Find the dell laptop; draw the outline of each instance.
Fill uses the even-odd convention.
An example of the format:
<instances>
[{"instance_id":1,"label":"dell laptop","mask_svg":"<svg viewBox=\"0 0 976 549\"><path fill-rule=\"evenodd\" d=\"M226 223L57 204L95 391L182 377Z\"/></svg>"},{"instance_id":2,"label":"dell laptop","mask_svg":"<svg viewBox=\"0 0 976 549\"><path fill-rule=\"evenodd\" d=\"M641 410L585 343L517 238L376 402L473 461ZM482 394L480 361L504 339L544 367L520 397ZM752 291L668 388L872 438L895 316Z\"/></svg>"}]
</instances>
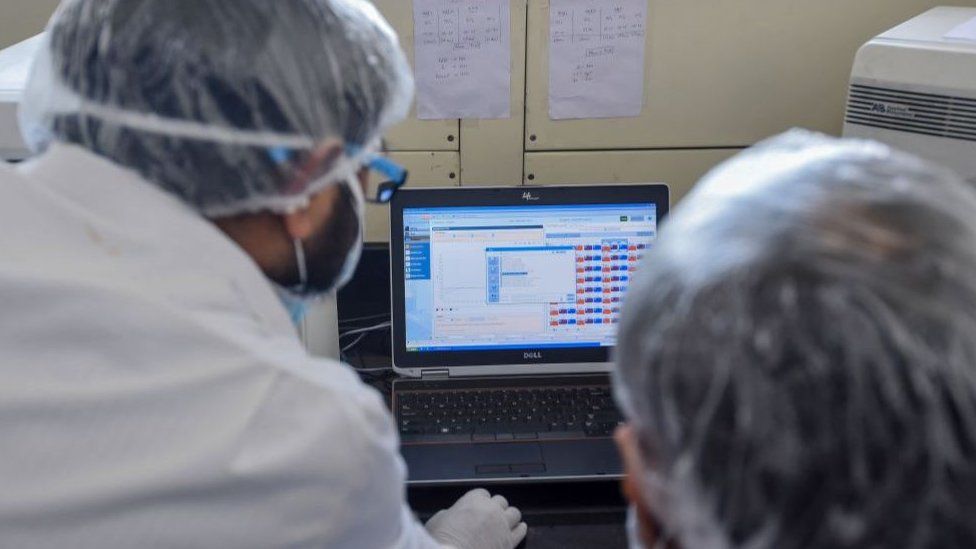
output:
<instances>
[{"instance_id":1,"label":"dell laptop","mask_svg":"<svg viewBox=\"0 0 976 549\"><path fill-rule=\"evenodd\" d=\"M645 253L654 245L660 223L669 209L669 189L663 184L618 186L601 186L421 189L400 191L391 204L392 325L394 366L400 376L394 383L392 403L411 485L606 479L622 476L622 467L611 437L621 418L612 398L609 375L620 314L628 288Z\"/></svg>"}]
</instances>

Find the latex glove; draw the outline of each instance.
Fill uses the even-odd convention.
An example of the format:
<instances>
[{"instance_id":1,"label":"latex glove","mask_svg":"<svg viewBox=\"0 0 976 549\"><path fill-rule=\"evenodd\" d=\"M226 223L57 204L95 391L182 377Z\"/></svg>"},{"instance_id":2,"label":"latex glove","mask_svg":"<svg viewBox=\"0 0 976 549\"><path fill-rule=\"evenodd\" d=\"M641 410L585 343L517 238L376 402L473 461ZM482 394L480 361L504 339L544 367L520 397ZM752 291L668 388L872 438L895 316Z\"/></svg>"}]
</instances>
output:
<instances>
[{"instance_id":1,"label":"latex glove","mask_svg":"<svg viewBox=\"0 0 976 549\"><path fill-rule=\"evenodd\" d=\"M459 549L513 549L526 537L527 525L521 521L522 515L518 509L509 505L506 499L499 495L492 497L487 490L477 489L469 492L460 498L451 508L438 512L426 524L426 529L435 540L443 544Z\"/></svg>"}]
</instances>

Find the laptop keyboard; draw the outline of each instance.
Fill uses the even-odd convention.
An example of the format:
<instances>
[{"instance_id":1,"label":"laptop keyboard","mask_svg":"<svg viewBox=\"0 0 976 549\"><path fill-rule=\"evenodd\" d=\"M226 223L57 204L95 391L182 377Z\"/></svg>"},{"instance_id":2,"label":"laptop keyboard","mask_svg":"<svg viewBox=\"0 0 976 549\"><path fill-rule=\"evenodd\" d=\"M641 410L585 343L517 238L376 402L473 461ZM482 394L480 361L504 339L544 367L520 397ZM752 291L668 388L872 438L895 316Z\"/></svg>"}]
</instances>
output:
<instances>
[{"instance_id":1,"label":"laptop keyboard","mask_svg":"<svg viewBox=\"0 0 976 549\"><path fill-rule=\"evenodd\" d=\"M509 388L409 391L396 393L395 407L401 440L405 444L430 442L441 443L496 442L610 437L622 419L614 403L608 386L573 386L566 387Z\"/></svg>"}]
</instances>

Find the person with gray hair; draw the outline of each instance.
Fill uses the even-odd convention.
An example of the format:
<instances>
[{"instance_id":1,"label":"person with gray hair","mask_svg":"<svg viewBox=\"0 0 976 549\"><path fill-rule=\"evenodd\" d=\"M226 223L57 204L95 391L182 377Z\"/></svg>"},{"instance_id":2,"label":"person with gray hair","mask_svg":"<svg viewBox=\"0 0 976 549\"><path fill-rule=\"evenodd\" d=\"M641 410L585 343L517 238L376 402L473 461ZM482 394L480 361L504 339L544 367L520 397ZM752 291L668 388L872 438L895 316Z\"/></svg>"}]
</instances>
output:
<instances>
[{"instance_id":1,"label":"person with gray hair","mask_svg":"<svg viewBox=\"0 0 976 549\"><path fill-rule=\"evenodd\" d=\"M311 301L340 287L354 271L362 244L365 201L386 202L406 180L406 171L378 154L383 133L406 116L414 83L397 37L370 2L360 0L64 0L50 22L20 108L21 130L37 156L17 168L0 164L0 484L0 546L118 549L122 547L271 547L512 549L527 534L518 509L484 490L474 490L422 526L407 506L396 429L382 398L344 364L308 356L295 330ZM369 171L379 172L390 180L371 185Z\"/></svg>"},{"instance_id":2,"label":"person with gray hair","mask_svg":"<svg viewBox=\"0 0 976 549\"><path fill-rule=\"evenodd\" d=\"M624 490L633 503L631 527L633 546L715 549L967 548L976 546L976 297L976 193L957 176L877 143L839 140L796 131L760 144L708 174L668 220L629 294L620 334L614 391L628 421L616 435L628 472Z\"/></svg>"}]
</instances>

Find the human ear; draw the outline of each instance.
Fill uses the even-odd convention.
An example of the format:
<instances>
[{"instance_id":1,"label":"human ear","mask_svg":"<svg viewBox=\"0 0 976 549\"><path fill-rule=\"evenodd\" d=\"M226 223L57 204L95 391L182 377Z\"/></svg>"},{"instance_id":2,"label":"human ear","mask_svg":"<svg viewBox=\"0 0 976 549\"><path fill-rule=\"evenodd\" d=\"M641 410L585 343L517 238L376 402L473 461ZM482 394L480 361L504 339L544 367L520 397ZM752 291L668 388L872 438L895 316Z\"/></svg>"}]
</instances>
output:
<instances>
[{"instance_id":1,"label":"human ear","mask_svg":"<svg viewBox=\"0 0 976 549\"><path fill-rule=\"evenodd\" d=\"M345 150L339 141L333 139L325 142L318 147L300 164L292 184L295 188L302 188L333 169L337 160ZM308 238L314 233L316 226L316 209L311 206L322 199L319 195L311 199L312 205L282 216L284 227L292 239L304 240ZM327 194L323 192L319 194Z\"/></svg>"},{"instance_id":2,"label":"human ear","mask_svg":"<svg viewBox=\"0 0 976 549\"><path fill-rule=\"evenodd\" d=\"M658 529L642 489L641 480L646 474L646 470L644 460L641 454L640 447L636 432L632 426L626 424L618 427L614 435L614 439L618 448L625 470L625 477L621 482L621 489L624 496L636 511L639 523L642 540L647 547L655 546L658 536Z\"/></svg>"},{"instance_id":3,"label":"human ear","mask_svg":"<svg viewBox=\"0 0 976 549\"><path fill-rule=\"evenodd\" d=\"M626 475L621 486L623 494L631 505L643 505L638 483L643 473L643 465L633 428L626 424L618 427L614 435L615 441L623 463Z\"/></svg>"},{"instance_id":4,"label":"human ear","mask_svg":"<svg viewBox=\"0 0 976 549\"><path fill-rule=\"evenodd\" d=\"M303 241L312 236L315 228L315 223L310 208L307 207L282 216L283 223L286 231L291 238Z\"/></svg>"}]
</instances>

